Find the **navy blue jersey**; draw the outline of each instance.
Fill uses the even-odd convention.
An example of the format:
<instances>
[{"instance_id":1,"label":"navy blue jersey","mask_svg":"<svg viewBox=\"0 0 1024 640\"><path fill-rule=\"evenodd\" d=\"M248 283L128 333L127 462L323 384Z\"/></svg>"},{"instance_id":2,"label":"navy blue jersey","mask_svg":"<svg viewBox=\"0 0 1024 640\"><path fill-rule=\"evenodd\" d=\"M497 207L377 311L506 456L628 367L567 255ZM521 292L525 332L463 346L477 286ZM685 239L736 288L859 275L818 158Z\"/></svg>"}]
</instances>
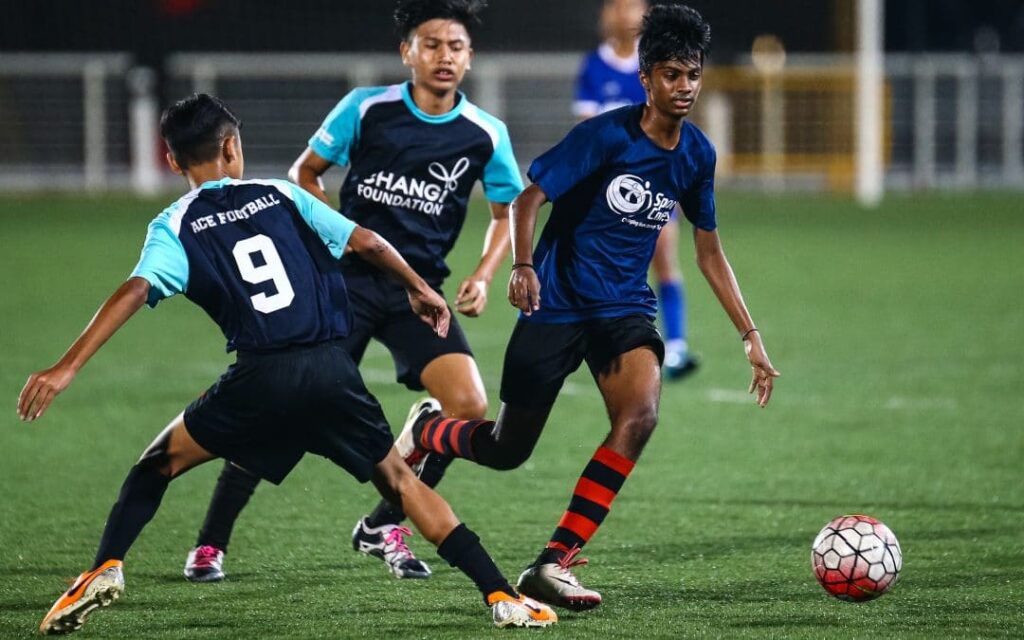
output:
<instances>
[{"instance_id":1,"label":"navy blue jersey","mask_svg":"<svg viewBox=\"0 0 1024 640\"><path fill-rule=\"evenodd\" d=\"M582 64L576 80L573 112L577 117L588 118L624 106L646 102L646 94L639 78L639 61L636 53L628 59L619 58L609 44L605 43L585 58Z\"/></svg>"},{"instance_id":2,"label":"navy blue jersey","mask_svg":"<svg viewBox=\"0 0 1024 640\"><path fill-rule=\"evenodd\" d=\"M341 212L350 219L386 238L424 279L437 287L450 273L445 258L461 231L473 185L480 179L490 202L510 203L524 187L504 123L480 109L459 93L455 107L445 115L433 116L422 112L412 100L408 82L394 86L357 88L343 98L309 141L309 146L319 157L350 169L340 190ZM345 261L359 262L355 255Z\"/></svg>"},{"instance_id":3,"label":"navy blue jersey","mask_svg":"<svg viewBox=\"0 0 1024 640\"><path fill-rule=\"evenodd\" d=\"M267 351L294 345L311 344L346 336L350 325L348 302L339 262L355 225L297 186L281 180L223 180L207 182L179 199L151 222L140 259L131 276L145 278L151 285L148 304L153 307L162 299L181 293L201 307L219 325L227 340L227 350Z\"/></svg>"},{"instance_id":4,"label":"navy blue jersey","mask_svg":"<svg viewBox=\"0 0 1024 640\"><path fill-rule=\"evenodd\" d=\"M657 300L647 283L647 274L659 233L678 203L687 219L698 228L709 231L716 229L714 190L715 150L701 130L684 120L677 148L666 150L653 143L639 127L644 105L621 108L580 123L560 143L534 161L528 174L554 204L533 256L541 286L541 308L526 320L555 323L638 314L655 315Z\"/></svg>"}]
</instances>

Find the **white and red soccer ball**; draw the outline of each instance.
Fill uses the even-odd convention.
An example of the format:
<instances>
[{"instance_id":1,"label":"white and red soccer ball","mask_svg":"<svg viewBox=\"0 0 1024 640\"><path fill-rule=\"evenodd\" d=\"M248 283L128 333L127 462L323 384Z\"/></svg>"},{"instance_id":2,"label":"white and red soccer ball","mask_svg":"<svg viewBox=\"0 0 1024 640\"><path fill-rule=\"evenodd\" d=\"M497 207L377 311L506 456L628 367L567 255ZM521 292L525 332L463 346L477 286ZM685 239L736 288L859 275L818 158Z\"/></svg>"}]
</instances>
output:
<instances>
[{"instance_id":1,"label":"white and red soccer ball","mask_svg":"<svg viewBox=\"0 0 1024 640\"><path fill-rule=\"evenodd\" d=\"M848 515L835 518L822 529L813 542L811 558L813 570L818 581L829 594L844 601L862 602L874 599L882 595L896 582L902 567L902 552L896 537L888 527L877 519L864 515Z\"/></svg>"}]
</instances>

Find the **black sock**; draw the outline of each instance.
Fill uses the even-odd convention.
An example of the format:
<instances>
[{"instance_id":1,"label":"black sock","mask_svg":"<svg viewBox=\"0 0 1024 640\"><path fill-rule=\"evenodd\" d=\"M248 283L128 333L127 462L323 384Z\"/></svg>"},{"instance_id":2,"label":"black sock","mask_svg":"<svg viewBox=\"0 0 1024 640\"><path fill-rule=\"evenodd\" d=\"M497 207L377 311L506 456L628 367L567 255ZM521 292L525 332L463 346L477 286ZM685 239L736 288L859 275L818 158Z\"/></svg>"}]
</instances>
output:
<instances>
[{"instance_id":1,"label":"black sock","mask_svg":"<svg viewBox=\"0 0 1024 640\"><path fill-rule=\"evenodd\" d=\"M226 552L235 522L248 502L261 478L226 461L218 480L207 513L206 518L197 538L196 546L211 545Z\"/></svg>"},{"instance_id":2,"label":"black sock","mask_svg":"<svg viewBox=\"0 0 1024 640\"><path fill-rule=\"evenodd\" d=\"M531 566L539 566L545 564L559 563L565 557L566 553L565 551L555 548L545 548L538 556Z\"/></svg>"},{"instance_id":3,"label":"black sock","mask_svg":"<svg viewBox=\"0 0 1024 640\"><path fill-rule=\"evenodd\" d=\"M388 524L397 525L403 521L406 516L403 510L382 498L371 513L365 518L366 527L375 528Z\"/></svg>"},{"instance_id":4,"label":"black sock","mask_svg":"<svg viewBox=\"0 0 1024 640\"><path fill-rule=\"evenodd\" d=\"M407 516L399 506L392 505L389 501L382 499L371 513L366 517L366 523L368 527L375 528L388 524L399 525ZM443 477L446 470L453 460L452 457L431 453L425 459L423 469L419 476L422 482L433 489Z\"/></svg>"},{"instance_id":5,"label":"black sock","mask_svg":"<svg viewBox=\"0 0 1024 640\"><path fill-rule=\"evenodd\" d=\"M123 484L117 501L112 508L107 520L94 563L93 570L109 559L123 560L127 552L138 536L157 511L170 480L155 468L144 464L137 464L131 468Z\"/></svg>"},{"instance_id":6,"label":"black sock","mask_svg":"<svg viewBox=\"0 0 1024 640\"><path fill-rule=\"evenodd\" d=\"M484 466L496 469L506 469L511 468L505 462L508 455L504 447L499 445L493 428L476 429L470 436L471 447L474 452L476 462Z\"/></svg>"},{"instance_id":7,"label":"black sock","mask_svg":"<svg viewBox=\"0 0 1024 640\"><path fill-rule=\"evenodd\" d=\"M496 591L503 591L512 596L518 595L498 569L474 532L464 525L460 523L444 540L437 548L438 555L452 566L458 568L474 582L484 598Z\"/></svg>"}]
</instances>

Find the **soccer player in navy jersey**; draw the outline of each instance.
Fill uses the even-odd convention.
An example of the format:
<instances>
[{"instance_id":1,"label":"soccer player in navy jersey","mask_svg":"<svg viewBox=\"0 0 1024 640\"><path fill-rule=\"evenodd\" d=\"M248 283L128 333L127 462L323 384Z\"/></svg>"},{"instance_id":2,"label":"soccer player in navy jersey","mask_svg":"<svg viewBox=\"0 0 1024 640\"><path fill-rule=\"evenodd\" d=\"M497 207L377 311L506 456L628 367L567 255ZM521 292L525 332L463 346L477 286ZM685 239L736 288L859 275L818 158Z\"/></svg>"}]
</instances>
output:
<instances>
[{"instance_id":1,"label":"soccer player in navy jersey","mask_svg":"<svg viewBox=\"0 0 1024 640\"><path fill-rule=\"evenodd\" d=\"M472 318L484 312L489 282L509 251L508 204L524 188L505 124L470 102L458 89L473 57L469 30L477 23L484 3L478 0L400 0L394 13L403 63L411 69L412 80L397 85L354 88L327 116L289 172L291 179L329 205L319 178L334 166L350 168L340 191L340 213L386 238L438 293L451 272L444 259L460 235L473 185L479 180L490 203L491 221L477 268L459 284L455 298L456 310ZM424 390L439 400L446 415L466 419L484 418L488 405L483 383L467 339L454 317L447 337L430 332L410 311L402 289L356 254L342 260L354 317L352 329L343 346L358 364L371 337L384 344L393 356L399 382L416 391ZM222 564L233 526L259 481L257 477L226 462L196 544L186 560L185 577L195 581L215 581L224 578ZM381 559L398 578L426 578L431 574L427 564L416 558L405 542L404 512L397 506L384 501L354 526L352 543L356 550ZM434 455L425 461L420 478L435 487L450 460Z\"/></svg>"},{"instance_id":2,"label":"soccer player in navy jersey","mask_svg":"<svg viewBox=\"0 0 1024 640\"><path fill-rule=\"evenodd\" d=\"M655 5L645 17L639 51L641 76L647 95L646 104L621 108L579 123L560 143L534 161L528 174L533 182L512 204L513 266L508 295L521 314L506 350L501 390L502 405L496 422L448 420L436 412L436 402L424 401L400 434L395 446L409 463L430 452L459 456L496 469L513 469L531 455L565 378L586 361L605 402L612 428L583 471L569 504L546 547L520 577L517 589L539 600L578 610L600 605L600 593L582 586L570 569L583 563L576 555L599 528L657 424L663 342L653 322L657 302L645 278L657 239L677 203L693 227L697 263L741 337L753 374L750 389L761 408L769 403L776 375L718 238L714 193L715 150L706 137L686 119L699 94L711 30L696 11L682 5ZM533 240L539 207L549 200L554 205L535 250Z\"/></svg>"},{"instance_id":3,"label":"soccer player in navy jersey","mask_svg":"<svg viewBox=\"0 0 1024 640\"><path fill-rule=\"evenodd\" d=\"M643 104L646 100L646 92L640 80L637 38L643 17L648 8L648 0L604 0L600 17L600 27L606 41L585 58L577 78L573 113L583 120L630 104ZM674 209L669 222L664 227L657 242L652 265L658 284L658 301L665 338L665 354L664 371L669 380L680 379L694 372L700 363L689 349L686 318L685 289L678 261L678 233L677 213Z\"/></svg>"},{"instance_id":4,"label":"soccer player in navy jersey","mask_svg":"<svg viewBox=\"0 0 1024 640\"><path fill-rule=\"evenodd\" d=\"M449 330L450 312L445 302L383 238L343 217L298 187L282 180L241 180L244 165L238 119L217 99L202 93L180 101L166 111L160 123L172 170L185 176L191 190L161 213L150 225L139 263L56 365L30 376L18 399L18 412L23 420L37 420L101 346L141 308L180 293L199 306L218 324L237 360L206 393L170 422L130 470L107 520L94 563L53 606L39 626L42 633L63 633L80 629L91 610L108 605L124 591L123 559L138 535L154 515L171 480L214 457L222 457L274 483L280 483L307 451L326 457L362 482L372 480L381 495L402 506L424 536L438 546L439 555L475 581L499 626L547 626L558 619L549 609L517 594L500 573L474 533L457 520L446 502L418 479L394 451L392 434L378 402L366 389L353 360L339 343L350 331L352 316L338 260L350 251L400 283L415 317L443 338Z\"/></svg>"}]
</instances>

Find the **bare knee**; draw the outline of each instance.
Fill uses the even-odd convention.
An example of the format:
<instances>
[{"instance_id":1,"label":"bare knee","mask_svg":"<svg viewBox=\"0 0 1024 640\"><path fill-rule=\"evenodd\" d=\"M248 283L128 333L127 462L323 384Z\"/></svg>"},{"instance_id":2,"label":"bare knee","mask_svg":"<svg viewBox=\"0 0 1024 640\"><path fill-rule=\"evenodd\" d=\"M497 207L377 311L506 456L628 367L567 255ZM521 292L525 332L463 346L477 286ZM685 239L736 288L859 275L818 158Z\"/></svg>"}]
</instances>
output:
<instances>
[{"instance_id":1,"label":"bare knee","mask_svg":"<svg viewBox=\"0 0 1024 640\"><path fill-rule=\"evenodd\" d=\"M159 473L167 478L174 479L196 466L201 462L181 452L167 451L161 458L148 461L151 466ZM143 462L147 462L144 458Z\"/></svg>"},{"instance_id":2,"label":"bare knee","mask_svg":"<svg viewBox=\"0 0 1024 640\"><path fill-rule=\"evenodd\" d=\"M441 399L442 408L445 414L450 417L466 420L480 419L486 417L488 408L488 403L485 395L473 391L453 394L448 398Z\"/></svg>"},{"instance_id":3,"label":"bare knee","mask_svg":"<svg viewBox=\"0 0 1024 640\"><path fill-rule=\"evenodd\" d=\"M183 416L179 415L160 433L143 453L138 462L139 466L147 466L153 468L163 475L172 479L201 464L214 458L213 454L202 448L189 434L183 420Z\"/></svg>"},{"instance_id":4,"label":"bare knee","mask_svg":"<svg viewBox=\"0 0 1024 640\"><path fill-rule=\"evenodd\" d=\"M400 505L402 492L408 490L408 483L410 478L415 478L411 471L392 449L386 457L375 466L372 476L373 483L383 498L396 505Z\"/></svg>"},{"instance_id":5,"label":"bare knee","mask_svg":"<svg viewBox=\"0 0 1024 640\"><path fill-rule=\"evenodd\" d=\"M658 421L657 410L652 407L639 409L619 418L613 427L611 438L626 455L632 459L637 459L652 436Z\"/></svg>"}]
</instances>

